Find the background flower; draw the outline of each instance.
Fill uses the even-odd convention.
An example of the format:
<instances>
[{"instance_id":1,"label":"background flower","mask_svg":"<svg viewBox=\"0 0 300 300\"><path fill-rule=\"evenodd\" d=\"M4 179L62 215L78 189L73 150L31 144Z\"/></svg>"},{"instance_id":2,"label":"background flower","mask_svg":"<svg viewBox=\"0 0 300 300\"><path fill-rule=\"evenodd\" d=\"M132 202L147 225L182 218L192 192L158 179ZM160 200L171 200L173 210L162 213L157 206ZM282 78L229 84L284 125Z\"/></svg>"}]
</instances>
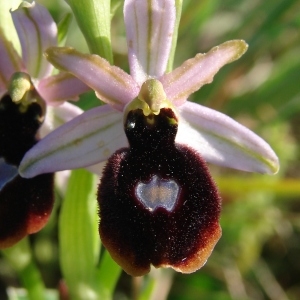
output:
<instances>
[{"instance_id":1,"label":"background flower","mask_svg":"<svg viewBox=\"0 0 300 300\"><path fill-rule=\"evenodd\" d=\"M69 74L63 73L52 75L53 67L43 56L43 52L50 46L57 45L57 27L51 16L44 7L33 1L32 3L25 1L20 4L19 8L11 11L13 21L18 34L22 49L22 57L19 56L13 44L8 40L0 26L0 71L1 75L0 84L0 94L1 98L8 90L8 83L12 75L16 72L27 72L30 76L35 88L47 105L51 106L55 106L59 117L53 118L53 109L49 108L48 113L49 117L45 118L44 128L42 131L42 136L59 125L69 120L82 112L75 106L64 102L67 100L78 100L78 95L89 90L89 88L77 79ZM9 12L1 12L4 16ZM64 121L56 123L59 119Z\"/></svg>"},{"instance_id":2,"label":"background flower","mask_svg":"<svg viewBox=\"0 0 300 300\"><path fill-rule=\"evenodd\" d=\"M20 5L18 9L11 12L14 24L18 34L22 48L22 60L18 55L12 44L6 37L0 26L0 71L1 131L1 163L0 167L1 171L1 248L11 246L28 234L36 232L44 226L48 219L54 203L53 173L30 180L25 180L19 176L16 170L26 151L36 143L38 139L56 127L83 112L77 107L68 103L62 104L67 99L78 98L78 94L90 89L75 78L67 74L59 74L52 77L53 68L43 56L43 51L50 46L57 44L57 27L47 9L34 2L30 3L26 1ZM47 113L47 105L61 106ZM42 130L39 128L44 122Z\"/></svg>"}]
</instances>

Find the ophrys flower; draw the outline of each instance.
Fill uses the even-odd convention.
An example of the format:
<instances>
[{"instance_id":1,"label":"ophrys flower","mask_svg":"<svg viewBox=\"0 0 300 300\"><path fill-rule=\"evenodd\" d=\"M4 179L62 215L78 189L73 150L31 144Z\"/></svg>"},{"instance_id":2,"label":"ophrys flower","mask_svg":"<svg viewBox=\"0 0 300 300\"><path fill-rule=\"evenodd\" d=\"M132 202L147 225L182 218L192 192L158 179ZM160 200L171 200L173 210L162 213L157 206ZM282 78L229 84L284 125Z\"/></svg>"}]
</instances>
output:
<instances>
[{"instance_id":1,"label":"ophrys flower","mask_svg":"<svg viewBox=\"0 0 300 300\"><path fill-rule=\"evenodd\" d=\"M59 125L82 113L82 109L63 101L75 98L90 88L75 77L65 72L52 76L53 67L43 56L43 51L50 46L57 46L57 27L49 13L45 8L35 2L31 3L24 1L18 9L11 12L12 16L22 47L22 58L18 55L11 42L7 39L2 31L0 22L0 166L1 177L0 184L0 248L9 247L28 234L33 233L41 229L48 220L53 204L53 174L41 175L31 179L25 179L19 176L17 169L25 153L42 137Z\"/></svg>"},{"instance_id":2,"label":"ophrys flower","mask_svg":"<svg viewBox=\"0 0 300 300\"><path fill-rule=\"evenodd\" d=\"M188 96L210 81L222 66L239 58L247 50L247 44L240 40L229 41L214 48L205 54L198 54L168 74L165 73L173 36L175 17L175 4L173 0L155 1L126 0L124 6L124 12L127 36L130 75L98 56L80 53L71 48L50 48L46 53L49 60L58 68L70 72L96 91L97 96L108 104L90 110L54 131L27 153L20 167L21 175L28 177L43 173L82 167L109 160L102 177L98 195L100 206L100 236L113 257L130 275L141 275L147 273L151 266L167 266L186 273L197 270L205 263L221 233L218 223L220 208L220 198L214 183L211 179L204 161L248 171L275 173L278 169L278 158L268 144L255 134L226 115L187 100Z\"/></svg>"}]
</instances>

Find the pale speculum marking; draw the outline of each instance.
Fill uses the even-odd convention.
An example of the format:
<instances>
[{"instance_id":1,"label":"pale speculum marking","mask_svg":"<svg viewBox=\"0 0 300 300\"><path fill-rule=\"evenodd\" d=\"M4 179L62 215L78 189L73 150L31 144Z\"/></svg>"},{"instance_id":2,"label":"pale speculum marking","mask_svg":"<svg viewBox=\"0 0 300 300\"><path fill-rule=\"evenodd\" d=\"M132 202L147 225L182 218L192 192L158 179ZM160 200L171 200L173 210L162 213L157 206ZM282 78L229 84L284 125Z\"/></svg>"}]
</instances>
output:
<instances>
[{"instance_id":1,"label":"pale speculum marking","mask_svg":"<svg viewBox=\"0 0 300 300\"><path fill-rule=\"evenodd\" d=\"M163 179L154 174L149 182L143 183L145 182L139 182L135 188L135 193L137 198L145 207L151 211L155 210L159 207L162 207L169 211L173 210L178 199L180 188L176 181L168 179Z\"/></svg>"}]
</instances>

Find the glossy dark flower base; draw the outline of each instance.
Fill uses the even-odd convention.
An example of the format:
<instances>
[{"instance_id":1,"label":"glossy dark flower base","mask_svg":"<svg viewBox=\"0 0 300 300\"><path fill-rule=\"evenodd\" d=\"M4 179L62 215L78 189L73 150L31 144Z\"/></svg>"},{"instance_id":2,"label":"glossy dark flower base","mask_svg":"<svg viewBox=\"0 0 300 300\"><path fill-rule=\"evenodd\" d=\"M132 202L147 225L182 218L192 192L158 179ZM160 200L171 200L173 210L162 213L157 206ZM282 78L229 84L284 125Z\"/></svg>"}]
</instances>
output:
<instances>
[{"instance_id":1,"label":"glossy dark flower base","mask_svg":"<svg viewBox=\"0 0 300 300\"><path fill-rule=\"evenodd\" d=\"M221 235L219 220L221 201L216 187L210 175L206 165L198 153L184 145L174 144L177 128L177 121L176 117L171 109L162 109L158 116L153 115L148 118L144 116L141 110L132 111L128 115L125 125L125 131L131 148L120 149L110 158L102 176L98 194L100 221L99 231L103 243L114 259L129 275L140 276L149 272L151 265L158 267L171 267L178 271L185 273L191 273L203 266Z\"/></svg>"},{"instance_id":2,"label":"glossy dark flower base","mask_svg":"<svg viewBox=\"0 0 300 300\"><path fill-rule=\"evenodd\" d=\"M1 162L0 167L1 171L0 204L0 249L11 246L28 234L33 233L39 230L44 226L48 219L53 206L53 174L43 174L31 179L25 179L19 176L16 171L11 178L5 174L8 170L14 166L16 170L25 153L37 142L36 134L41 124L39 120L41 116L41 107L37 104L32 104L24 112L20 106L12 102L9 96L4 96L0 102L0 156Z\"/></svg>"}]
</instances>

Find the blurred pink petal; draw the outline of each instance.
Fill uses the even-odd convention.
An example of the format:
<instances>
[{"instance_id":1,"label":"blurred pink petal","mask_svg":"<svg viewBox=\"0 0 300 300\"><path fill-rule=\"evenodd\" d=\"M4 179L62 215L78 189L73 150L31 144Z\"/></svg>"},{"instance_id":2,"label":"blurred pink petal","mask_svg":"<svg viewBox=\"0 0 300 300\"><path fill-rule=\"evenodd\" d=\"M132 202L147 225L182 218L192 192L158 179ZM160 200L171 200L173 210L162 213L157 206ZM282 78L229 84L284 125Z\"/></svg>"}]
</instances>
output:
<instances>
[{"instance_id":1,"label":"blurred pink petal","mask_svg":"<svg viewBox=\"0 0 300 300\"><path fill-rule=\"evenodd\" d=\"M37 89L42 98L46 101L48 105L56 106L61 104L63 101L70 100L79 100L79 95L91 90L89 87L77 78L70 74L66 72L62 72L57 75L51 76L43 79L36 84Z\"/></svg>"},{"instance_id":2,"label":"blurred pink petal","mask_svg":"<svg viewBox=\"0 0 300 300\"><path fill-rule=\"evenodd\" d=\"M32 3L26 2L22 2L22 3L17 10L11 12L14 23L21 43L22 51L22 57L28 71L31 76L37 78L42 78L50 75L53 69L53 68L43 56L43 53L48 47L57 45L57 27L47 9L33 1Z\"/></svg>"},{"instance_id":3,"label":"blurred pink petal","mask_svg":"<svg viewBox=\"0 0 300 300\"><path fill-rule=\"evenodd\" d=\"M46 117L44 122L39 130L39 137L42 138L44 137L52 131L76 117L82 114L84 111L80 108L73 104L66 102L62 104L63 105L53 107L49 106L47 106L47 108Z\"/></svg>"}]
</instances>

